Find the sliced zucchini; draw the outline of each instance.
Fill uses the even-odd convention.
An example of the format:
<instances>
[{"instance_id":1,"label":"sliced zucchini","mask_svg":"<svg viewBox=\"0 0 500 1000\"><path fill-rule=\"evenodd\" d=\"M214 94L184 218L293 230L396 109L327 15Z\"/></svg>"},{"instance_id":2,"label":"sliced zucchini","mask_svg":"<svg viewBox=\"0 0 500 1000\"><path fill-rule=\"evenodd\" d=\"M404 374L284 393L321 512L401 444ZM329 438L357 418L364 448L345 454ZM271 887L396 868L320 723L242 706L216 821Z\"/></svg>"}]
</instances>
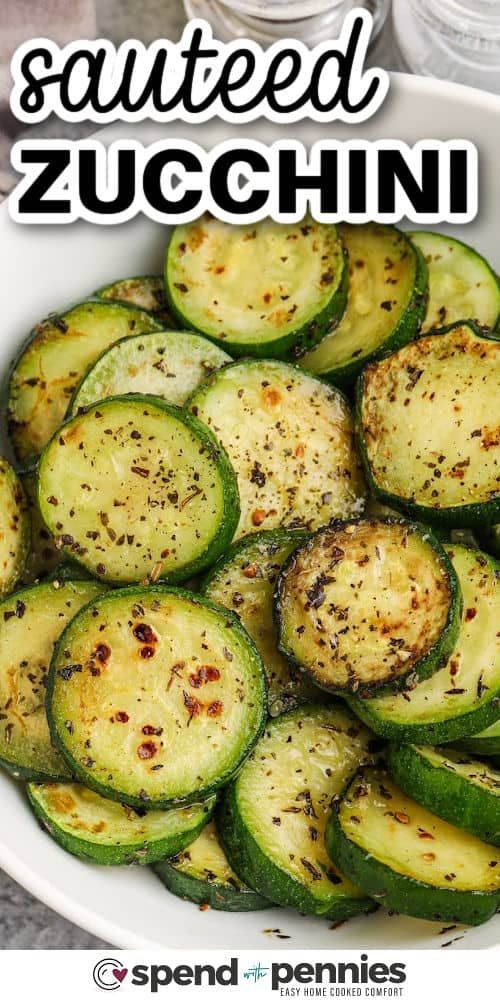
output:
<instances>
[{"instance_id":1,"label":"sliced zucchini","mask_svg":"<svg viewBox=\"0 0 500 1000\"><path fill-rule=\"evenodd\" d=\"M175 324L167 307L163 277L147 275L129 278L120 279L99 289L96 293L97 297L108 301L123 302L150 312L165 326L175 328Z\"/></svg>"},{"instance_id":2,"label":"sliced zucchini","mask_svg":"<svg viewBox=\"0 0 500 1000\"><path fill-rule=\"evenodd\" d=\"M500 478L499 467L500 431L492 403L500 392L500 340L489 338L471 325L465 323L443 333L425 336L365 369L358 382L358 431L367 474L372 489L380 500L417 518L449 524L453 527L471 527L500 520Z\"/></svg>"},{"instance_id":3,"label":"sliced zucchini","mask_svg":"<svg viewBox=\"0 0 500 1000\"><path fill-rule=\"evenodd\" d=\"M208 215L201 220L174 228L167 252L165 275L168 304L181 326L195 329L221 344L231 355L238 356L279 357L294 356L318 342L331 324L341 317L346 303L348 273L346 257L335 225L321 225L311 219L298 224L277 224L269 218L252 226L228 224Z\"/></svg>"},{"instance_id":4,"label":"sliced zucchini","mask_svg":"<svg viewBox=\"0 0 500 1000\"><path fill-rule=\"evenodd\" d=\"M362 225L343 225L338 228L349 257L349 280L347 308L338 325L331 329L319 344L300 359L300 366L316 375L320 375L337 385L344 386L352 383L364 365L387 352L395 350L412 339L419 328L426 309L427 289L427 270L422 256L405 234L391 226L370 223Z\"/></svg>"},{"instance_id":5,"label":"sliced zucchini","mask_svg":"<svg viewBox=\"0 0 500 1000\"><path fill-rule=\"evenodd\" d=\"M20 480L13 468L6 459L0 457L0 599L13 590L23 574L30 547L31 523L28 500Z\"/></svg>"},{"instance_id":6,"label":"sliced zucchini","mask_svg":"<svg viewBox=\"0 0 500 1000\"><path fill-rule=\"evenodd\" d=\"M388 767L396 784L416 801L430 810L434 814L490 843L500 846L500 772L488 766L486 762L474 759L453 748L434 748L411 744L388 747Z\"/></svg>"},{"instance_id":7,"label":"sliced zucchini","mask_svg":"<svg viewBox=\"0 0 500 1000\"><path fill-rule=\"evenodd\" d=\"M21 480L28 504L31 526L31 541L27 558L21 580L22 584L26 586L50 576L54 571L58 571L61 561L61 552L56 546L53 538L46 526L41 515L38 500L38 482L36 472L31 471L21 475Z\"/></svg>"},{"instance_id":8,"label":"sliced zucchini","mask_svg":"<svg viewBox=\"0 0 500 1000\"><path fill-rule=\"evenodd\" d=\"M486 260L471 247L447 235L433 232L420 231L409 234L414 245L420 250L427 264L429 276L429 298L427 310L422 326L423 332L469 319L482 326L494 328L500 316L500 287L497 277Z\"/></svg>"},{"instance_id":9,"label":"sliced zucchini","mask_svg":"<svg viewBox=\"0 0 500 1000\"><path fill-rule=\"evenodd\" d=\"M203 800L231 778L261 733L266 711L265 678L260 655L235 616L192 593L152 585L108 592L84 609L63 632L52 661L47 692L47 709L53 738L75 775L100 794L138 807L169 808L174 804Z\"/></svg>"},{"instance_id":10,"label":"sliced zucchini","mask_svg":"<svg viewBox=\"0 0 500 1000\"><path fill-rule=\"evenodd\" d=\"M301 912L341 920L373 909L373 904L339 870L336 863L330 862L325 850L324 833L333 797L339 793L360 762L370 758L370 735L344 707L307 705L269 721L264 734L235 780L225 791L217 826L223 847L233 868L245 882L277 904L294 907Z\"/></svg>"},{"instance_id":11,"label":"sliced zucchini","mask_svg":"<svg viewBox=\"0 0 500 1000\"><path fill-rule=\"evenodd\" d=\"M0 604L0 764L15 776L32 780L47 781L67 779L69 773L63 761L52 745L44 707L47 676L54 645L66 624L80 608L97 595L104 588L95 581L65 582L54 580L21 590Z\"/></svg>"},{"instance_id":12,"label":"sliced zucchini","mask_svg":"<svg viewBox=\"0 0 500 1000\"><path fill-rule=\"evenodd\" d=\"M500 906L500 850L453 826L434 815L405 795L394 783L385 771L368 769L356 775L331 817L326 834L327 851L337 860L342 870L381 905L407 915L433 920L479 924L491 918Z\"/></svg>"},{"instance_id":13,"label":"sliced zucchini","mask_svg":"<svg viewBox=\"0 0 500 1000\"><path fill-rule=\"evenodd\" d=\"M93 301L80 304L60 315L52 315L35 327L31 339L16 362L10 378L8 410L8 426L17 456L22 461L39 454L63 420L74 389L91 364L97 359L104 349L117 341L134 333L150 332L162 328L152 315L142 310L118 303Z\"/></svg>"},{"instance_id":14,"label":"sliced zucchini","mask_svg":"<svg viewBox=\"0 0 500 1000\"><path fill-rule=\"evenodd\" d=\"M153 396L130 395L102 400L64 424L44 450L39 467L39 504L44 521L60 549L103 580L125 583L164 578L172 582L185 579L212 563L230 543L239 518L238 490L232 467L213 435L191 415Z\"/></svg>"},{"instance_id":15,"label":"sliced zucchini","mask_svg":"<svg viewBox=\"0 0 500 1000\"><path fill-rule=\"evenodd\" d=\"M463 597L462 619L456 645L446 666L411 690L392 694L384 694L368 700L353 698L349 700L350 707L380 736L399 742L434 744L450 742L476 733L500 719L500 641L498 631L500 612L500 590L498 578L498 564L475 550L461 546L447 545L446 549L459 579Z\"/></svg>"},{"instance_id":16,"label":"sliced zucchini","mask_svg":"<svg viewBox=\"0 0 500 1000\"><path fill-rule=\"evenodd\" d=\"M203 586L203 592L209 599L235 612L254 641L262 657L268 681L269 712L273 716L292 708L301 702L314 699L318 693L316 688L279 653L277 646L277 637L273 614L273 598L276 581L282 565L294 549L308 536L305 532L277 529L248 536L234 544L210 572Z\"/></svg>"},{"instance_id":17,"label":"sliced zucchini","mask_svg":"<svg viewBox=\"0 0 500 1000\"><path fill-rule=\"evenodd\" d=\"M500 524L495 524L486 528L482 534L482 540L487 551L489 551L498 558L500 558Z\"/></svg>"},{"instance_id":18,"label":"sliced zucchini","mask_svg":"<svg viewBox=\"0 0 500 1000\"><path fill-rule=\"evenodd\" d=\"M475 732L470 736L460 739L459 745L461 749L480 756L493 757L500 754L500 717L496 722L479 732Z\"/></svg>"},{"instance_id":19,"label":"sliced zucchini","mask_svg":"<svg viewBox=\"0 0 500 1000\"><path fill-rule=\"evenodd\" d=\"M425 528L405 521L365 519L334 524L320 531L291 555L280 574L276 594L276 612L279 635L279 648L323 688L344 693L357 692L364 698L383 686L414 688L417 681L434 673L446 660L454 648L460 624L461 596L459 583L450 561L441 546Z\"/></svg>"},{"instance_id":20,"label":"sliced zucchini","mask_svg":"<svg viewBox=\"0 0 500 1000\"><path fill-rule=\"evenodd\" d=\"M212 814L216 801L215 797L204 803L198 803L165 811L136 809L106 799L80 784L70 783L52 784L29 784L27 788L29 800L35 814L49 834L66 850L80 858L107 865L148 864L169 856L182 850L195 839Z\"/></svg>"},{"instance_id":21,"label":"sliced zucchini","mask_svg":"<svg viewBox=\"0 0 500 1000\"><path fill-rule=\"evenodd\" d=\"M111 346L96 362L84 377L73 397L70 408L71 415L101 399L125 393L138 393L158 396L171 403L182 406L204 378L213 371L231 360L227 354L214 344L196 334L169 330L126 338Z\"/></svg>"},{"instance_id":22,"label":"sliced zucchini","mask_svg":"<svg viewBox=\"0 0 500 1000\"><path fill-rule=\"evenodd\" d=\"M241 514L237 537L262 529L281 527L315 529L336 516L349 517L363 510L365 489L354 444L351 415L346 401L339 391L280 361L254 361L237 362L212 374L196 391L190 403L191 411L211 428L226 449L237 475L241 504Z\"/></svg>"},{"instance_id":23,"label":"sliced zucchini","mask_svg":"<svg viewBox=\"0 0 500 1000\"><path fill-rule=\"evenodd\" d=\"M196 840L180 853L156 864L155 871L166 887L176 895L202 906L208 905L215 910L246 911L265 909L272 905L267 899L244 884L232 869L222 849L213 819L203 830Z\"/></svg>"}]
</instances>

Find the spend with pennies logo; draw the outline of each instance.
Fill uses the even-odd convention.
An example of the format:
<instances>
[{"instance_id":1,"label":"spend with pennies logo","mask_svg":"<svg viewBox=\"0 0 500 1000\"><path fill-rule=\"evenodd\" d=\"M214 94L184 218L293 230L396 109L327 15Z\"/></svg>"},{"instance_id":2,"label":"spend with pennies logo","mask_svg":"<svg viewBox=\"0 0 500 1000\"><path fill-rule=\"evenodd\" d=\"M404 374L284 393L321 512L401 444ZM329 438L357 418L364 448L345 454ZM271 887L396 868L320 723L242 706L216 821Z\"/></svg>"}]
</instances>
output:
<instances>
[{"instance_id":1,"label":"spend with pennies logo","mask_svg":"<svg viewBox=\"0 0 500 1000\"><path fill-rule=\"evenodd\" d=\"M126 977L129 970L116 958L104 958L95 965L93 972L93 978L96 985L103 990L113 990L118 989Z\"/></svg>"}]
</instances>

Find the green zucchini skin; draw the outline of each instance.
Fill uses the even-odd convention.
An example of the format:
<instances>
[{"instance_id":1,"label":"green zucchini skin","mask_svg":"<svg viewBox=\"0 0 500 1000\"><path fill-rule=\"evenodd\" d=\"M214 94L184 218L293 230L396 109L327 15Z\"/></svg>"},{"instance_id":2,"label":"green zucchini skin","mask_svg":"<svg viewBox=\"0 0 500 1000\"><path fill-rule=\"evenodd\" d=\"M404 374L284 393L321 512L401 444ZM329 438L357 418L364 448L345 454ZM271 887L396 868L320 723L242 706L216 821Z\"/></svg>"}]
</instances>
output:
<instances>
[{"instance_id":1,"label":"green zucchini skin","mask_svg":"<svg viewBox=\"0 0 500 1000\"><path fill-rule=\"evenodd\" d=\"M436 507L422 504L407 497L403 497L379 485L370 461L367 444L367 430L364 426L363 413L363 404L366 392L367 380L378 365L374 364L366 367L360 375L356 384L355 418L357 440L367 482L371 491L381 503L390 506L404 515L432 526L441 527L478 529L500 522L500 491L486 501L458 504L442 507ZM498 344L500 350L499 337L486 332L471 321L459 322L441 330L430 332L413 343L418 346L424 341L451 335L456 331L462 330L467 331L480 341L484 341L485 345ZM411 343L387 358L380 360L379 364L401 357L401 365L405 363L403 359L404 352L412 347ZM432 410L429 414L429 423L433 417ZM457 452L457 460L461 453Z\"/></svg>"},{"instance_id":2,"label":"green zucchini skin","mask_svg":"<svg viewBox=\"0 0 500 1000\"><path fill-rule=\"evenodd\" d=\"M461 241L444 234L422 231L407 233L415 247L419 249L426 261L429 273L429 294L428 313L423 317L422 332L448 327L458 321L471 320L483 327L494 329L500 317L500 288L498 278L487 261L473 248Z\"/></svg>"},{"instance_id":3,"label":"green zucchini skin","mask_svg":"<svg viewBox=\"0 0 500 1000\"><path fill-rule=\"evenodd\" d=\"M298 529L276 529L245 536L234 543L212 568L204 579L201 591L207 598L235 612L255 642L261 654L269 683L268 696L270 715L274 716L295 707L302 702L313 700L318 697L318 690L302 673L294 670L278 651L273 612L273 589L281 566L290 552L309 537L309 533Z\"/></svg>"},{"instance_id":4,"label":"green zucchini skin","mask_svg":"<svg viewBox=\"0 0 500 1000\"><path fill-rule=\"evenodd\" d=\"M72 577L63 579L59 576L51 582L47 581L24 588L0 603L0 692L4 706L0 726L0 766L17 779L48 782L67 780L70 774L63 759L52 747L44 712L45 680L54 642L61 633L64 625L78 610L106 588L95 581L79 581ZM12 711L7 706L9 699L13 705ZM23 711L26 718L21 723Z\"/></svg>"},{"instance_id":5,"label":"green zucchini skin","mask_svg":"<svg viewBox=\"0 0 500 1000\"><path fill-rule=\"evenodd\" d=\"M500 754L500 717L496 722L484 729L468 737L464 737L457 742L457 746L461 749L474 755L489 757Z\"/></svg>"},{"instance_id":6,"label":"green zucchini skin","mask_svg":"<svg viewBox=\"0 0 500 1000\"><path fill-rule=\"evenodd\" d=\"M296 855L283 852L283 865L263 845L269 829L252 830L252 822L258 822L266 803L250 806L256 811L254 816L246 816L244 783L248 774L269 752L270 739L282 729L288 744L295 739L304 739L304 728L317 722L318 727L314 736L317 752L321 755L321 739L326 740L322 732L330 730L341 735L327 738L333 741L351 733L350 752L342 763L343 768L352 771L360 757L366 759L371 756L369 732L357 729L344 708L310 703L269 721L264 736L233 782L225 789L216 818L221 844L232 867L244 882L276 904L295 908L301 913L339 920L370 912L376 905L340 876L336 861L329 872L323 844L323 834L320 829L317 843L303 845L301 835L308 823L321 828L325 806L319 787L324 778L319 762L313 784L295 796L298 785L310 780L306 774L295 782L293 778L282 790L283 801L296 803L280 811L306 815L307 820L301 815L293 816L294 837L289 847L307 855L300 861L312 876L312 881L298 876L294 871ZM273 802L266 808L279 811L280 807L276 792L281 792L278 767L286 765L282 755L273 751L272 764L278 771L278 777L273 777ZM321 885L318 892L308 886L317 886L320 869L336 888L327 890ZM333 770L328 796L335 793L339 778ZM356 738L360 738L361 744L355 744ZM314 864L306 865L312 857Z\"/></svg>"},{"instance_id":7,"label":"green zucchini skin","mask_svg":"<svg viewBox=\"0 0 500 1000\"><path fill-rule=\"evenodd\" d=\"M389 747L387 753L388 768L396 783L411 797L437 815L454 825L466 830L486 842L500 846L500 796L460 774L448 766L456 760L465 762L465 755L453 750L434 751L442 760L434 762L420 748L412 744ZM471 758L467 759L474 771L480 774L485 771L485 763ZM496 785L500 790L500 771ZM495 786L495 779L491 774L491 781Z\"/></svg>"},{"instance_id":8,"label":"green zucchini skin","mask_svg":"<svg viewBox=\"0 0 500 1000\"><path fill-rule=\"evenodd\" d=\"M182 328L193 329L219 344L235 358L248 357L284 360L293 360L314 346L342 316L346 307L348 283L348 268L347 255L339 240L336 227L332 225L325 227L340 244L336 263L337 273L325 272L321 279L325 279L325 286L331 285L331 294L317 312L301 322L289 325L288 333L276 332L275 336L266 340L236 338L223 326L223 339L208 323L194 320L186 302L188 289L184 280L186 273L176 274L176 254L184 256L186 246L190 246L190 228L194 233L195 252L204 243L203 237L198 244L198 232L205 224L205 233L209 229L203 219L196 223L177 227L173 231L167 250L165 266L165 284L168 307ZM272 227L273 223L267 221L247 228L249 242L253 241L255 233L260 233L265 226ZM292 226L301 233L296 239L307 239L317 223L300 227ZM265 283L265 252L260 264L264 270L260 274L261 281ZM286 306L278 294L276 308ZM225 226L214 219L211 225ZM263 310L265 300L260 299L260 303ZM210 298L209 290L206 298Z\"/></svg>"},{"instance_id":9,"label":"green zucchini skin","mask_svg":"<svg viewBox=\"0 0 500 1000\"><path fill-rule=\"evenodd\" d=\"M161 604L162 599L183 602L189 607L210 613L219 619L221 629L227 630L227 647L224 651L224 660L230 663L234 658L236 647L241 657L248 656L249 676L247 687L252 689L251 693L254 700L247 704L251 717L239 746L233 744L230 761L224 761L219 773L201 779L198 775L191 785L186 778L181 779L185 786L182 790L145 791L146 776L143 771L141 788L133 774L125 779L123 770L116 775L110 773L110 764L98 764L103 777L91 769L95 762L77 744L80 726L77 718L68 720L68 706L62 712L57 696L58 674L64 684L70 684L73 676L79 677L84 671L72 671L69 677L64 675L64 669L68 664L68 653L73 634L78 638L80 628L90 630L85 621L85 614L94 619L105 614L101 598L91 601L66 627L55 645L47 682L46 707L48 722L53 742L77 780L104 797L141 809L170 809L178 805L187 805L207 799L229 782L259 739L264 727L267 713L267 688L262 660L255 645L233 613L188 590L152 584L145 587L131 587L106 592L112 606L115 601L131 602L133 618L135 609L144 604L147 614L156 626L151 606L151 601ZM172 651L174 663L168 677L173 686L178 675L173 668L186 667L186 663ZM184 716L188 725L198 713L191 714L191 707L184 696ZM154 720L154 735L160 738L166 721L162 717L159 724ZM88 668L91 675L96 665L89 649ZM188 690L184 695L188 695L193 689L188 678L185 683ZM138 725L143 726L142 709L138 711ZM92 694L90 687L86 691L87 705ZM148 657L143 663L153 664L155 660ZM106 636L108 642L112 642L109 627ZM152 729L149 720L145 727L148 732ZM96 758L98 749L94 744L92 750ZM68 746L76 735L75 747ZM232 641L235 645L232 655L229 649ZM240 677L238 681L243 693L243 682ZM165 756L166 763L173 758ZM143 607L139 623L145 612ZM212 619L204 625L213 624ZM137 650L141 656L141 645ZM158 747L162 752L163 743ZM172 713L176 710L174 702Z\"/></svg>"},{"instance_id":10,"label":"green zucchini skin","mask_svg":"<svg viewBox=\"0 0 500 1000\"><path fill-rule=\"evenodd\" d=\"M150 313L166 327L173 327L172 317L167 307L163 277L159 275L145 275L119 279L100 288L95 293L95 297L100 299L128 304L142 309Z\"/></svg>"},{"instance_id":11,"label":"green zucchini skin","mask_svg":"<svg viewBox=\"0 0 500 1000\"><path fill-rule=\"evenodd\" d=\"M190 413L157 397L131 394L106 398L91 405L83 414L79 414L64 423L45 447L39 463L38 488L38 503L47 528L54 536L61 552L77 562L93 575L102 580L104 576L99 567L104 566L105 582L122 586L128 583L136 584L154 571L155 561L151 558L149 566L141 565L120 578L106 572L105 559L100 549L93 548L85 531L79 539L76 534L78 519L69 517L62 530L56 526L62 522L61 509L54 506L47 494L58 490L55 483L49 490L44 470L49 472L52 453L57 456L57 449L66 434L71 438L73 430L97 414L103 415L119 406L128 412L129 420L138 420L143 407L156 414L163 413L166 418L185 426L199 442L200 452L204 452L214 465L221 484L222 507L217 527L211 534L203 551L188 562L162 570L157 578L170 584L181 583L207 568L223 553L232 540L240 515L239 494L235 473L223 447L210 430ZM111 508L114 499L103 497L102 507L108 499ZM119 551L123 553L129 550L128 542ZM159 560L162 546L158 543L157 550ZM100 518L96 509L95 525ZM111 438L110 453L115 444ZM74 497L77 510L78 497Z\"/></svg>"},{"instance_id":12,"label":"green zucchini skin","mask_svg":"<svg viewBox=\"0 0 500 1000\"><path fill-rule=\"evenodd\" d=\"M310 894L298 882L293 883L288 876L270 861L251 836L240 818L235 793L234 784L227 789L221 804L218 820L219 834L225 850L235 867L235 858L240 871L245 873L247 880L251 880L257 892L265 888L269 898L276 904L293 908L306 915L322 916L330 920L340 921L371 912L377 908L377 904L366 897L338 900L327 910L318 910L311 901Z\"/></svg>"},{"instance_id":13,"label":"green zucchini skin","mask_svg":"<svg viewBox=\"0 0 500 1000\"><path fill-rule=\"evenodd\" d=\"M197 875L184 870L178 864L182 859L182 853L174 857L169 857L154 866L154 871L168 890L183 899L188 900L201 906L208 906L212 909L233 912L247 912L266 909L272 906L271 902L240 881L234 873L224 876L213 869L210 873L199 871ZM217 836L213 822L202 831L201 838ZM196 848L197 844L195 840L190 846Z\"/></svg>"},{"instance_id":14,"label":"green zucchini skin","mask_svg":"<svg viewBox=\"0 0 500 1000\"><path fill-rule=\"evenodd\" d=\"M118 803L112 802L79 785L65 784L48 786L30 783L26 790L30 805L42 826L63 849L83 860L109 866L138 864L145 865L158 861L182 850L195 840L212 815L216 798L185 808L174 809L163 813L166 829L158 836L152 836L151 823L157 814L149 813L144 817L129 817L128 822L133 826L143 824L144 829L129 841L117 832L114 839L107 834L99 839L99 832L89 827L78 808L78 803L75 797L79 795L92 803L97 822L96 826L109 827L115 822L120 830L121 810L127 815L127 809ZM73 816L67 818L68 798L73 800ZM71 824L74 815L76 822Z\"/></svg>"},{"instance_id":15,"label":"green zucchini skin","mask_svg":"<svg viewBox=\"0 0 500 1000\"><path fill-rule=\"evenodd\" d=\"M119 395L136 393L161 397L167 402L182 407L203 379L213 371L231 361L230 356L214 343L192 332L169 329L123 338L104 351L87 372L76 388L71 399L67 415L72 416L101 399Z\"/></svg>"},{"instance_id":16,"label":"green zucchini skin","mask_svg":"<svg viewBox=\"0 0 500 1000\"><path fill-rule=\"evenodd\" d=\"M440 543L425 526L397 518L388 517L375 519L360 518L334 522L320 530L290 555L283 566L276 587L274 609L279 639L278 648L297 668L303 671L321 688L331 693L345 696L355 694L350 705L369 704L372 696L415 687L415 681L421 681L431 676L443 666L453 650L458 637L462 612L462 595L459 581L451 561ZM289 576L302 573L300 565L302 559L306 559L317 544L331 536L339 529L343 532L351 527L355 529L364 525L368 527L386 526L405 529L420 537L423 543L429 545L436 555L447 582L449 597L448 609L444 625L439 636L429 649L398 676L393 676L389 682L384 678L367 682L356 676L355 665L351 664L352 675L343 683L330 682L322 677L321 671L314 670L315 658L307 665L294 650L291 623L286 621L287 585ZM322 568L318 565L318 570L321 576ZM357 715L364 718L361 711ZM328 580L323 586L328 587ZM324 631L329 631L326 625Z\"/></svg>"},{"instance_id":17,"label":"green zucchini skin","mask_svg":"<svg viewBox=\"0 0 500 1000\"><path fill-rule=\"evenodd\" d=\"M415 271L413 289L406 305L390 331L378 346L354 359L327 369L316 365L314 350L301 357L299 363L301 367L323 378L342 389L346 389L353 385L357 377L367 363L371 363L388 353L392 353L413 339L420 327L426 312L428 293L427 266L423 255L404 233L391 226L382 226L370 223L365 226L354 226L342 225L339 230L348 250L349 248L349 233L353 230L367 230L375 233L379 231L382 237L390 230L403 244L406 257L410 256L414 259ZM348 290L346 311L330 334L335 338L336 331L342 327L342 323L349 315L349 287ZM330 335L328 331L326 337L319 343L323 345ZM354 259L350 264L350 269L357 267Z\"/></svg>"},{"instance_id":18,"label":"green zucchini skin","mask_svg":"<svg viewBox=\"0 0 500 1000\"><path fill-rule=\"evenodd\" d=\"M326 831L326 845L330 856L335 857L343 872L383 907L410 916L435 921L464 923L472 926L481 924L491 919L500 907L500 889L489 892L478 890L459 890L438 887L392 869L346 835L340 819L343 800L339 800L334 806ZM363 774L361 769L346 790L344 799L360 784ZM432 848L432 840L429 845L423 841L424 846ZM384 772L378 774L383 778Z\"/></svg>"},{"instance_id":19,"label":"green zucchini skin","mask_svg":"<svg viewBox=\"0 0 500 1000\"><path fill-rule=\"evenodd\" d=\"M9 432L18 461L24 465L38 456L64 419L72 392L86 371L106 347L133 333L140 333L162 329L161 324L149 313L124 302L89 300L75 305L61 313L54 313L36 326L15 360L10 375L7 414ZM40 380L40 371L44 372L44 378Z\"/></svg>"},{"instance_id":20,"label":"green zucchini skin","mask_svg":"<svg viewBox=\"0 0 500 1000\"><path fill-rule=\"evenodd\" d=\"M495 666L496 634L499 564L493 559L462 545L445 545L446 549L455 566L463 594L462 620L457 642L449 662L430 679L419 684L414 691L396 695L388 705L381 699L348 698L348 703L353 711L382 738L399 743L425 744L433 746L458 740L473 753L480 753L476 746L464 744L464 740L497 723L500 718L500 687L487 672L490 665ZM451 697L448 692L464 684L464 697L469 699L464 710L460 695ZM412 703L412 698L417 699L419 704ZM458 662L459 673L454 672ZM431 710L427 711L427 704L431 704Z\"/></svg>"}]
</instances>

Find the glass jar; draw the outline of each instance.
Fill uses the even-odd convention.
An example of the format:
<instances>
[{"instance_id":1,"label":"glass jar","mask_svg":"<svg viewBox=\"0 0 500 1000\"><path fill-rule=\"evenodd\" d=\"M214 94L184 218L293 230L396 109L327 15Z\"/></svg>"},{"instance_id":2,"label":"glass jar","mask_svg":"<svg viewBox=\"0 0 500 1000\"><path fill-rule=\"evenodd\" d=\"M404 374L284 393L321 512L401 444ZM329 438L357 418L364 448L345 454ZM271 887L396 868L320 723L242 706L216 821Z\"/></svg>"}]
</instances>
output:
<instances>
[{"instance_id":1,"label":"glass jar","mask_svg":"<svg viewBox=\"0 0 500 1000\"><path fill-rule=\"evenodd\" d=\"M403 67L417 74L437 77L500 93L500 3L495 0L418 0L393 0L393 16L396 39L403 62Z\"/></svg>"},{"instance_id":2,"label":"glass jar","mask_svg":"<svg viewBox=\"0 0 500 1000\"><path fill-rule=\"evenodd\" d=\"M297 38L309 45L314 45L324 40L337 37L340 31L343 19L349 10L355 7L362 7L370 11L374 17L373 39L379 31L387 15L391 0L223 0L184 0L185 11L189 18L202 17L211 24L215 37L225 41L238 37L250 37L265 46L281 38Z\"/></svg>"}]
</instances>

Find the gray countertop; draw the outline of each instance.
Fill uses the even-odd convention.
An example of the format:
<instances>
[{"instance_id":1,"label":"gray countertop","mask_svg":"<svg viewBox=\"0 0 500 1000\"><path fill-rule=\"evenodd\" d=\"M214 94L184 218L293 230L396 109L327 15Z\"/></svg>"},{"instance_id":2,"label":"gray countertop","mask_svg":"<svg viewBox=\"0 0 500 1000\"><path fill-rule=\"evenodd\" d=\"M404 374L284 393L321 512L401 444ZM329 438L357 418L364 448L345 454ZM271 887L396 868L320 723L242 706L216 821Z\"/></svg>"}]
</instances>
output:
<instances>
[{"instance_id":1,"label":"gray countertop","mask_svg":"<svg viewBox=\"0 0 500 1000\"><path fill-rule=\"evenodd\" d=\"M106 943L82 930L53 912L10 879L4 872L0 871L0 949L94 949L106 947ZM134 0L96 0L99 36L110 38L117 44L130 37L138 38L147 43L158 37L167 37L175 40L179 37L185 20L182 0L144 0L139 4ZM391 32L386 29L374 55L379 63L392 69L397 65ZM52 127L52 133L57 135L57 128Z\"/></svg>"}]
</instances>

